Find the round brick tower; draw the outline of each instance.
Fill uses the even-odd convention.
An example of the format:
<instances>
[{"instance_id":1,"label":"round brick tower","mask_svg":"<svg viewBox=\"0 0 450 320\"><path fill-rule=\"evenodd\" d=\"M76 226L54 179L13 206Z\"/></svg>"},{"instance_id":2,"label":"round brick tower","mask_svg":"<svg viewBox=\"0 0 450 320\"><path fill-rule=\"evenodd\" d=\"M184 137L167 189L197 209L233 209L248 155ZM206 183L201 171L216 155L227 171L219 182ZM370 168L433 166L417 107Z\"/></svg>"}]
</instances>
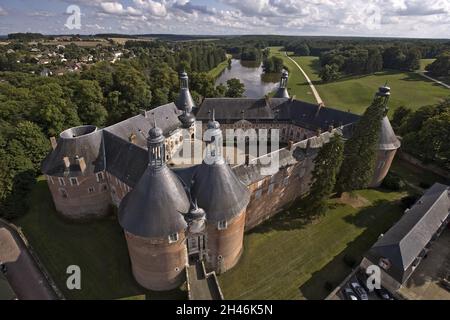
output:
<instances>
[{"instance_id":1,"label":"round brick tower","mask_svg":"<svg viewBox=\"0 0 450 320\"><path fill-rule=\"evenodd\" d=\"M206 153L204 161L196 170L193 177L194 183L191 189L192 196L197 202L199 206L205 210L207 222L207 266L219 273L227 271L237 263L242 253L246 208L249 202L249 192L244 184L238 179L229 166L224 160L221 152L223 140L219 123L213 119L208 124L208 129L205 133Z\"/></svg>"},{"instance_id":2,"label":"round brick tower","mask_svg":"<svg viewBox=\"0 0 450 320\"><path fill-rule=\"evenodd\" d=\"M379 187L386 176L389 170L398 148L400 148L401 143L395 134L393 129L387 116L388 106L387 106L390 95L390 87L384 86L379 88L377 95L385 98L384 99L385 114L381 122L380 134L378 144L377 158L375 168L374 175L370 187Z\"/></svg>"},{"instance_id":3,"label":"round brick tower","mask_svg":"<svg viewBox=\"0 0 450 320\"><path fill-rule=\"evenodd\" d=\"M42 171L47 177L47 182L53 198L56 210L66 217L73 219L85 219L107 215L110 211L111 200L105 175L104 149L102 135L102 131L97 129L95 126L86 125L68 129L62 132L57 140L51 138L53 150L44 160L41 167Z\"/></svg>"},{"instance_id":4,"label":"round brick tower","mask_svg":"<svg viewBox=\"0 0 450 320\"><path fill-rule=\"evenodd\" d=\"M133 190L126 195L119 208L119 222L124 230L129 252L133 274L138 283L147 289L161 291L174 289L185 281L184 269L187 263L187 255L185 239L186 224L183 215L188 213L190 206L190 202L181 182L173 172L166 165L164 139L161 129L156 127L151 129L147 140L149 157L149 163L148 167Z\"/></svg>"}]
</instances>

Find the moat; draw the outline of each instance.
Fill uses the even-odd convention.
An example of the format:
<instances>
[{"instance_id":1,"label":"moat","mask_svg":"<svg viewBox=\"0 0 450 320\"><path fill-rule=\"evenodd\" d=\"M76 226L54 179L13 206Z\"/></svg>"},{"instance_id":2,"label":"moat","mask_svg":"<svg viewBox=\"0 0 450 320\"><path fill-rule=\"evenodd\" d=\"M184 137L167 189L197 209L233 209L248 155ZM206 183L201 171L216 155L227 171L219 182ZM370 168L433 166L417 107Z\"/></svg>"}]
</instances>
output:
<instances>
[{"instance_id":1,"label":"moat","mask_svg":"<svg viewBox=\"0 0 450 320\"><path fill-rule=\"evenodd\" d=\"M262 64L248 61L244 61L237 59L231 59L231 67L226 68L221 75L217 78L216 83L217 85L221 83L226 84L226 81L233 78L238 78L245 86L245 91L244 95L249 98L260 98L276 89L279 78L279 74L264 74Z\"/></svg>"}]
</instances>

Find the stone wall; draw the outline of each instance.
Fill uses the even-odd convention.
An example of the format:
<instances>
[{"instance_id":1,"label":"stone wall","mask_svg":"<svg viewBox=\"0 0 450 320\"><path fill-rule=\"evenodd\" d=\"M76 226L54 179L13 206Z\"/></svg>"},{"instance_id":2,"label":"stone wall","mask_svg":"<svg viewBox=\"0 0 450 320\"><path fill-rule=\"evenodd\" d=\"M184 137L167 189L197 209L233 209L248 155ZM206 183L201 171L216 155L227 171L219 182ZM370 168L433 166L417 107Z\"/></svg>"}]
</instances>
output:
<instances>
[{"instance_id":1,"label":"stone wall","mask_svg":"<svg viewBox=\"0 0 450 320\"><path fill-rule=\"evenodd\" d=\"M306 159L294 165L281 169L274 175L263 179L249 186L251 193L251 198L247 209L245 229L247 231L255 227L264 221L272 217L291 203L296 199L309 191L309 186L311 178L311 174L314 166L313 158L306 158Z\"/></svg>"},{"instance_id":2,"label":"stone wall","mask_svg":"<svg viewBox=\"0 0 450 320\"><path fill-rule=\"evenodd\" d=\"M241 255L243 247L244 228L245 220L245 209L236 217L227 223L227 228L223 230L218 230L218 224L207 223L207 237L208 259L207 264L209 269L221 273L225 272L235 266Z\"/></svg>"},{"instance_id":3,"label":"stone wall","mask_svg":"<svg viewBox=\"0 0 450 320\"><path fill-rule=\"evenodd\" d=\"M65 177L47 176L47 183L52 195L56 210L66 217L73 219L85 219L104 216L110 212L110 205L111 203L110 190L103 171L99 173L90 175L73 177Z\"/></svg>"},{"instance_id":4,"label":"stone wall","mask_svg":"<svg viewBox=\"0 0 450 320\"><path fill-rule=\"evenodd\" d=\"M185 280L185 267L187 263L187 251L185 235L180 232L178 241L173 243L169 243L168 239L153 239L140 237L127 232L125 232L132 268L133 275L138 283L145 288L152 290L161 291L169 290L179 287Z\"/></svg>"}]
</instances>

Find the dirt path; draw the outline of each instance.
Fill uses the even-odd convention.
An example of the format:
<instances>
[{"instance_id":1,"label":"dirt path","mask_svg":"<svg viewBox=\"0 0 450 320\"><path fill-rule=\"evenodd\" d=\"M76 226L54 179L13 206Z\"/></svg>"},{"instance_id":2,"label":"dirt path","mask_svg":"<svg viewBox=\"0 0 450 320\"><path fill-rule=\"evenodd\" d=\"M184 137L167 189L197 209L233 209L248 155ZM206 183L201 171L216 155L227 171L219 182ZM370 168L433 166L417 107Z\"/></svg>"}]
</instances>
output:
<instances>
[{"instance_id":1,"label":"dirt path","mask_svg":"<svg viewBox=\"0 0 450 320\"><path fill-rule=\"evenodd\" d=\"M295 60L288 56L287 52L285 52L286 57L292 61L302 73L303 75L307 81L315 98L317 102L317 104L320 104L324 105L324 103L315 87L310 79L306 73Z\"/></svg>"},{"instance_id":2,"label":"dirt path","mask_svg":"<svg viewBox=\"0 0 450 320\"><path fill-rule=\"evenodd\" d=\"M450 89L450 85L447 84L443 82L429 76L424 73L426 72L421 71L417 71L417 73L426 78L444 87L448 89Z\"/></svg>"}]
</instances>

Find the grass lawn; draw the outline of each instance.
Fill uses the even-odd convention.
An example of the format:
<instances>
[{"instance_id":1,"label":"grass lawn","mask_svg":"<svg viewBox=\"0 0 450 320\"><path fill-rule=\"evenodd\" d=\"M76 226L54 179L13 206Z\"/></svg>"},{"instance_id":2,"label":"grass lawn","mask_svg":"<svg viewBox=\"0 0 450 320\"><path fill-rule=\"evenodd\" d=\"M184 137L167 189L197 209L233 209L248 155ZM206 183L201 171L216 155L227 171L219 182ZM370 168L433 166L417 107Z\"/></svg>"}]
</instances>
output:
<instances>
[{"instance_id":1,"label":"grass lawn","mask_svg":"<svg viewBox=\"0 0 450 320\"><path fill-rule=\"evenodd\" d=\"M338 203L336 199L330 199L330 208L326 215L314 223L306 223L296 215L294 207L276 216L245 235L244 254L235 268L220 276L219 280L226 299L324 299L329 293L325 288L325 283L330 282L334 288L351 272L351 268L344 262L344 256L359 263L362 256L373 244L381 233L385 232L401 217L403 210L398 200L410 192L418 192L410 188L403 192L395 192L378 189L356 191L355 194L368 200L364 207L355 208L347 204ZM402 161L396 160L391 168L410 184L416 186L421 182L432 184L436 182L444 182L442 178L406 164Z\"/></svg>"},{"instance_id":2,"label":"grass lawn","mask_svg":"<svg viewBox=\"0 0 450 320\"><path fill-rule=\"evenodd\" d=\"M420 59L420 71L425 71L426 66L434 62L437 59Z\"/></svg>"},{"instance_id":3,"label":"grass lawn","mask_svg":"<svg viewBox=\"0 0 450 320\"><path fill-rule=\"evenodd\" d=\"M55 212L53 202L44 178L40 177L30 196L31 203L29 212L14 223L22 228L27 238L56 283L67 299L117 299L121 298L140 299L181 299L186 298L186 293L181 290L159 293L147 291L139 286L132 276L126 243L121 229L116 219L112 217L88 223L75 223L64 220ZM81 290L68 290L66 286L66 268L70 265L78 265L81 269Z\"/></svg>"},{"instance_id":4,"label":"grass lawn","mask_svg":"<svg viewBox=\"0 0 450 320\"><path fill-rule=\"evenodd\" d=\"M228 66L229 64L228 60L229 59L231 59L231 55L227 55L227 57L229 58L222 62L214 68L207 73L215 79L217 79Z\"/></svg>"},{"instance_id":5,"label":"grass lawn","mask_svg":"<svg viewBox=\"0 0 450 320\"><path fill-rule=\"evenodd\" d=\"M413 72L404 72L393 70L384 71L372 75L362 76L351 76L329 83L322 83L318 76L319 69L318 64L318 57L295 57L291 57L303 68L313 82L317 90L327 106L359 114L362 114L366 108L371 102L379 86L387 82L392 91L392 95L390 99L390 115L398 106L404 106L415 109L424 105L435 104L445 98L450 96L450 90L424 78ZM272 47L272 54L281 56L290 71L289 87L291 95L295 95L298 99L315 103L314 98L306 81L300 72L290 60L283 56L285 54L279 51L279 47Z\"/></svg>"}]
</instances>

